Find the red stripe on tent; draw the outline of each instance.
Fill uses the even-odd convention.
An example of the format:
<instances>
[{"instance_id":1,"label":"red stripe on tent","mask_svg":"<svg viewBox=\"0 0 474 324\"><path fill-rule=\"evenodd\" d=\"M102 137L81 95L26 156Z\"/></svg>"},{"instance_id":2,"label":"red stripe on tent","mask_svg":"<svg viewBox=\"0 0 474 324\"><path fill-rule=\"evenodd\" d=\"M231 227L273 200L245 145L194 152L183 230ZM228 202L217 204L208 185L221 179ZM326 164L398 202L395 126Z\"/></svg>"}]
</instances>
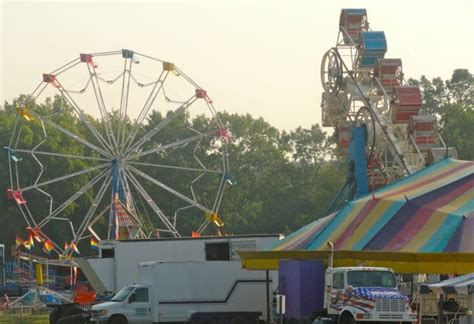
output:
<instances>
[{"instance_id":1,"label":"red stripe on tent","mask_svg":"<svg viewBox=\"0 0 474 324\"><path fill-rule=\"evenodd\" d=\"M440 197L434 200L430 203L420 208L415 214L393 238L385 247L384 250L389 251L397 251L403 248L420 230L437 210L438 209L448 204L460 196L474 186L474 180L468 182L443 196Z\"/></svg>"},{"instance_id":2,"label":"red stripe on tent","mask_svg":"<svg viewBox=\"0 0 474 324\"><path fill-rule=\"evenodd\" d=\"M405 185L400 184L401 186L398 190L392 191L389 190L378 195L379 198L387 198L398 195L406 193L406 192L423 186L430 183L448 176L460 170L474 166L474 162L470 163L465 163L461 164L454 168L449 168L444 172L432 177L428 177L422 181L413 181L413 183L408 186L403 186Z\"/></svg>"}]
</instances>

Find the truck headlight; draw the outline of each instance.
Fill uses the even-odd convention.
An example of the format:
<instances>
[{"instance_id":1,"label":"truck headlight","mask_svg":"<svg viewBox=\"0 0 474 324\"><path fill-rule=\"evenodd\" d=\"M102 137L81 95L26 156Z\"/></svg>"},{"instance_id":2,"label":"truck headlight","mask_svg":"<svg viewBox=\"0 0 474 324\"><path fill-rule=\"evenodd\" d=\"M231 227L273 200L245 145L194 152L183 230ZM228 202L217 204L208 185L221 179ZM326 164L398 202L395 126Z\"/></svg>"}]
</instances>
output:
<instances>
[{"instance_id":1,"label":"truck headlight","mask_svg":"<svg viewBox=\"0 0 474 324\"><path fill-rule=\"evenodd\" d=\"M108 312L105 308L104 310L100 310L100 316L107 317L107 314Z\"/></svg>"}]
</instances>

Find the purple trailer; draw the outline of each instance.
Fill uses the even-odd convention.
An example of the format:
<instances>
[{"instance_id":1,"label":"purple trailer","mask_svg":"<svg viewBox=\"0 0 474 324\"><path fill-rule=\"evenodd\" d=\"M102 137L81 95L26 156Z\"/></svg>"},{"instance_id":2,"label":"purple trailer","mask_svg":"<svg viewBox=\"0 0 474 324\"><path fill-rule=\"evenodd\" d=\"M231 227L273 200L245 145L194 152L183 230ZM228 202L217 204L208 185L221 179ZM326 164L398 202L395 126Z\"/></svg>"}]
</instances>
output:
<instances>
[{"instance_id":1,"label":"purple trailer","mask_svg":"<svg viewBox=\"0 0 474 324\"><path fill-rule=\"evenodd\" d=\"M316 260L309 260L305 261L297 260L279 260L279 294L286 295L286 311L285 318L293 318L300 319L305 317L309 317L312 313L323 311L324 291L324 281L325 269L322 261Z\"/></svg>"}]
</instances>

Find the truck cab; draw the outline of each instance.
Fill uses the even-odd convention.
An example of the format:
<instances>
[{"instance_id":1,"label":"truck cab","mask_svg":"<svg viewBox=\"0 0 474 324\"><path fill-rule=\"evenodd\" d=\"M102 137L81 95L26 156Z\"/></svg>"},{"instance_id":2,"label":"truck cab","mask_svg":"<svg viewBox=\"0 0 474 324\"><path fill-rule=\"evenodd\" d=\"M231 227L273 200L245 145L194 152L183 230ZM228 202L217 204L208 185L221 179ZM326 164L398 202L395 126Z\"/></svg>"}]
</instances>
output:
<instances>
[{"instance_id":1,"label":"truck cab","mask_svg":"<svg viewBox=\"0 0 474 324\"><path fill-rule=\"evenodd\" d=\"M123 324L128 323L130 324L137 323L143 324L152 323L152 297L153 291L150 286L138 285L130 285L123 288L113 297L111 301L99 304L92 307L92 316L91 321L97 323Z\"/></svg>"},{"instance_id":2,"label":"truck cab","mask_svg":"<svg viewBox=\"0 0 474 324\"><path fill-rule=\"evenodd\" d=\"M414 322L416 319L416 314L412 312L409 306L408 298L399 291L393 271L391 269L378 267L343 267L339 268L327 268L325 275L325 290L324 307L327 311L328 315L336 319L339 323L348 324L360 321L375 322Z\"/></svg>"}]
</instances>

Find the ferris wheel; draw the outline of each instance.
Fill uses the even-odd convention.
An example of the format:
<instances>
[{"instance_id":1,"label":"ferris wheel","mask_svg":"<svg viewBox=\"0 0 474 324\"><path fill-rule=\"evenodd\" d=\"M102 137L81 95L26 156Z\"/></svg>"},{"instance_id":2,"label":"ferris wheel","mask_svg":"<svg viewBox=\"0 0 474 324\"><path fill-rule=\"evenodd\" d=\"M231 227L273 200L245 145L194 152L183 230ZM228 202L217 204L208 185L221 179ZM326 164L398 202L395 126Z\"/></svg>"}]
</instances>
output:
<instances>
[{"instance_id":1,"label":"ferris wheel","mask_svg":"<svg viewBox=\"0 0 474 324\"><path fill-rule=\"evenodd\" d=\"M373 31L369 26L367 11L363 9L341 9L339 21L339 29L336 45L324 54L321 65L321 79L324 91L321 100L322 122L323 127L332 127L335 132L338 148L347 156L351 136L350 125L363 125L366 130L366 153L369 190L371 191L422 168L442 158L448 151L450 156L457 156L455 148L447 148L436 128L436 117L422 114L423 99L421 90L417 87L408 85L404 78L401 58L385 58L388 48L385 33L381 31Z\"/></svg>"},{"instance_id":2,"label":"ferris wheel","mask_svg":"<svg viewBox=\"0 0 474 324\"><path fill-rule=\"evenodd\" d=\"M226 184L233 184L234 180L229 168L227 145L230 140L230 134L218 115L212 100L205 90L173 63L123 48L118 51L83 54L42 77L42 81L28 97L18 104L16 121L9 144L4 149L8 156L10 179L7 197L16 203L26 223L28 231L39 241L48 241L59 254L66 253L80 241L89 237L96 240L135 239L164 236L180 237L179 223L195 224L191 234L198 237L211 223L220 228L224 223L218 214ZM56 96L52 110L45 111L38 103ZM57 236L66 237L65 246L55 240Z\"/></svg>"}]
</instances>

